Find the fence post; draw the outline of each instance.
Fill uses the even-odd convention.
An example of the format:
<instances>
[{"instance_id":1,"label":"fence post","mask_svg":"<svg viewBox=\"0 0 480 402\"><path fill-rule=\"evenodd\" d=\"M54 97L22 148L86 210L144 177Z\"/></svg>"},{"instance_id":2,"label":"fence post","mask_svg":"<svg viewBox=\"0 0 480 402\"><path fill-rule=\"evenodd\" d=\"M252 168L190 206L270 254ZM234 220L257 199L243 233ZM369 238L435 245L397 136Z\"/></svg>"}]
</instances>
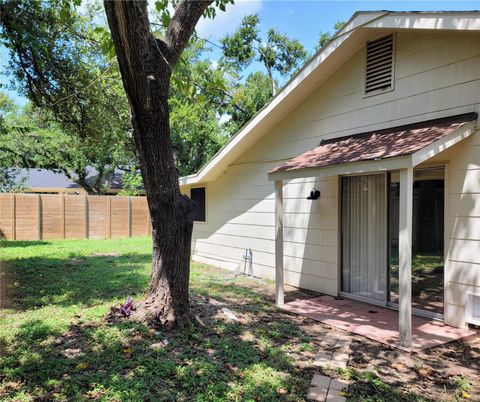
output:
<instances>
[{"instance_id":1,"label":"fence post","mask_svg":"<svg viewBox=\"0 0 480 402\"><path fill-rule=\"evenodd\" d=\"M104 196L102 197L107 197L107 214L106 219L107 225L107 238L110 239L111 237L111 197L109 196Z\"/></svg>"},{"instance_id":2,"label":"fence post","mask_svg":"<svg viewBox=\"0 0 480 402\"><path fill-rule=\"evenodd\" d=\"M148 201L147 203L147 236L151 236L152 233L151 218L150 212L148 206Z\"/></svg>"},{"instance_id":3,"label":"fence post","mask_svg":"<svg viewBox=\"0 0 480 402\"><path fill-rule=\"evenodd\" d=\"M42 238L42 205L41 194L38 194L37 201L38 210L37 212L37 216L38 236L37 234L38 240L41 240Z\"/></svg>"},{"instance_id":4,"label":"fence post","mask_svg":"<svg viewBox=\"0 0 480 402\"><path fill-rule=\"evenodd\" d=\"M65 239L65 194L62 194L61 203L61 238L64 239Z\"/></svg>"},{"instance_id":5,"label":"fence post","mask_svg":"<svg viewBox=\"0 0 480 402\"><path fill-rule=\"evenodd\" d=\"M128 237L132 237L132 213L131 202L131 198L132 197L128 196Z\"/></svg>"},{"instance_id":6,"label":"fence post","mask_svg":"<svg viewBox=\"0 0 480 402\"><path fill-rule=\"evenodd\" d=\"M16 194L13 194L12 216L12 240L16 240Z\"/></svg>"},{"instance_id":7,"label":"fence post","mask_svg":"<svg viewBox=\"0 0 480 402\"><path fill-rule=\"evenodd\" d=\"M89 227L88 222L89 218L88 207L88 195L85 195L84 202L84 218L85 218L84 222L85 234L85 238L88 239L89 237Z\"/></svg>"}]
</instances>

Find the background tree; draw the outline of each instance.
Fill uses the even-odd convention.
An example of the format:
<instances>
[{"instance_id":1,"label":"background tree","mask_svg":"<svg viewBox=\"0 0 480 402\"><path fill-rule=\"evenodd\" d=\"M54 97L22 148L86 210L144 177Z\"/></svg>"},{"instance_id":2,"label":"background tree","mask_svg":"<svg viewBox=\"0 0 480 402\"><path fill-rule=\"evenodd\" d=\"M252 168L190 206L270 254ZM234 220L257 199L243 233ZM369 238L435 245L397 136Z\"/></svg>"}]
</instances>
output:
<instances>
[{"instance_id":1,"label":"background tree","mask_svg":"<svg viewBox=\"0 0 480 402\"><path fill-rule=\"evenodd\" d=\"M11 169L12 165L10 159L10 155L2 145L0 140L0 193L22 191L25 187L26 177L21 178L19 173ZM8 122L17 112L17 108L15 104L6 93L0 92L0 139L7 132Z\"/></svg>"},{"instance_id":2,"label":"background tree","mask_svg":"<svg viewBox=\"0 0 480 402\"><path fill-rule=\"evenodd\" d=\"M188 293L189 281L191 236L193 226L192 213L193 203L188 197L181 195L172 150L172 142L170 129L169 94L172 72L188 42L200 17L206 12L213 1L193 1L181 0L176 5L173 17L165 13L165 35L158 39L152 34L146 1L104 1L105 8L118 60L124 86L131 108L134 137L152 221L153 255L150 289L145 301L137 304L133 318L144 321L157 320L168 329L191 322ZM218 0L216 4L223 8L225 2ZM160 8L166 9L167 2L162 2Z\"/></svg>"},{"instance_id":3,"label":"background tree","mask_svg":"<svg viewBox=\"0 0 480 402\"><path fill-rule=\"evenodd\" d=\"M78 14L75 2L56 0L45 2L30 0L15 2L0 0L0 42L10 50L10 69L17 89L31 101L32 105L28 112L31 116L10 129L16 137L10 140L11 151L25 153L27 157L17 159L17 163L25 167L42 167L61 171L85 189L89 194L102 194L105 188L105 181L118 166L131 163L135 158L127 101L120 83L120 77L115 62L108 59L102 39L93 28L90 20ZM93 167L95 171L94 177L89 177Z\"/></svg>"},{"instance_id":4,"label":"background tree","mask_svg":"<svg viewBox=\"0 0 480 402\"><path fill-rule=\"evenodd\" d=\"M231 97L227 100L226 105L223 109L223 113L229 117L228 121L224 124L224 129L228 132L230 136L236 134L263 106L269 102L273 95L270 77L263 73L258 71L248 75L244 83L238 81L231 90Z\"/></svg>"},{"instance_id":5,"label":"background tree","mask_svg":"<svg viewBox=\"0 0 480 402\"><path fill-rule=\"evenodd\" d=\"M173 144L178 151L176 165L181 176L192 174L198 171L226 142L229 138L229 134L222 126L220 119L230 98L230 84L227 80L223 70L213 67L211 61L206 56L209 50L204 47L204 43L193 38L181 57L173 72L169 99L171 134Z\"/></svg>"},{"instance_id":6,"label":"background tree","mask_svg":"<svg viewBox=\"0 0 480 402\"><path fill-rule=\"evenodd\" d=\"M320 32L319 39L315 47L315 51L317 52L330 42L334 35L345 26L346 22L344 21L337 21L334 26L334 32Z\"/></svg>"},{"instance_id":7,"label":"background tree","mask_svg":"<svg viewBox=\"0 0 480 402\"><path fill-rule=\"evenodd\" d=\"M125 172L122 176L122 188L118 195L121 196L140 196L143 192L143 183L141 175L134 164L129 171Z\"/></svg>"},{"instance_id":8,"label":"background tree","mask_svg":"<svg viewBox=\"0 0 480 402\"><path fill-rule=\"evenodd\" d=\"M257 14L245 16L242 20L240 26L232 35L228 35L221 40L223 50L224 62L228 63L238 69L244 69L254 61L261 62L265 68L271 83L273 95L277 90L277 83L274 76L275 71L283 78L288 77L305 61L307 54L302 44L297 40L289 38L285 35L280 34L276 29L270 28L267 33L266 38L262 38L260 31L260 20Z\"/></svg>"}]
</instances>

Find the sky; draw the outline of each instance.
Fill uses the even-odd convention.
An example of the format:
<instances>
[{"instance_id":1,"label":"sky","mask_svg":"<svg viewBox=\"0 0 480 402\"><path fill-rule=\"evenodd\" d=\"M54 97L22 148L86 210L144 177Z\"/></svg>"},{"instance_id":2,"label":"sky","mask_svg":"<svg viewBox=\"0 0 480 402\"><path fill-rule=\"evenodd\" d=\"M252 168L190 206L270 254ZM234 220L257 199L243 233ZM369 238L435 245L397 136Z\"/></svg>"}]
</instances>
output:
<instances>
[{"instance_id":1,"label":"sky","mask_svg":"<svg viewBox=\"0 0 480 402\"><path fill-rule=\"evenodd\" d=\"M469 1L330 1L310 0L306 1L284 0L236 0L234 5L228 5L226 12L219 12L214 20L201 20L197 26L198 36L217 42L221 37L233 32L245 14L259 13L262 29L276 28L282 33L299 40L309 52L312 52L321 32L332 31L334 24L338 21L347 21L356 11L375 10L408 11L441 11L480 10L480 0ZM4 74L8 57L6 50L0 46L0 85L8 84L8 79ZM7 91L19 106L25 103L25 99L13 91Z\"/></svg>"}]
</instances>

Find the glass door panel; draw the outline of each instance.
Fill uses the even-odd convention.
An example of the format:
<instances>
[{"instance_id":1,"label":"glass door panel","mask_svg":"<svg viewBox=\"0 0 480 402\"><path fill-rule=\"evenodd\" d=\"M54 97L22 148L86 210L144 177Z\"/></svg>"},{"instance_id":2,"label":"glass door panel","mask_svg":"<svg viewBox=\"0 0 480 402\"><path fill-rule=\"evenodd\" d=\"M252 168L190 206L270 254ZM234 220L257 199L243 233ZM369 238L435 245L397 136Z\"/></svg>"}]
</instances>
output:
<instances>
[{"instance_id":1,"label":"glass door panel","mask_svg":"<svg viewBox=\"0 0 480 402\"><path fill-rule=\"evenodd\" d=\"M342 281L341 288L343 292L359 297L377 301L386 302L387 294L387 261L386 192L386 175L381 174L373 175L351 176L342 178Z\"/></svg>"}]
</instances>

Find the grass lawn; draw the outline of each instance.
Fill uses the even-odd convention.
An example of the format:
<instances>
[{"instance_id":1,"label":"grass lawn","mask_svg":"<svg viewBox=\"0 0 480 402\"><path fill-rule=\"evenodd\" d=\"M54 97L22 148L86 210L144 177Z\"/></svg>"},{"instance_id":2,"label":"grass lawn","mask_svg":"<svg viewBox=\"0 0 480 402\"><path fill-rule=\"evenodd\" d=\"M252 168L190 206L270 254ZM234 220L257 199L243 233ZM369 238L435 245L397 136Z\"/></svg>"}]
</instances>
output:
<instances>
[{"instance_id":1,"label":"grass lawn","mask_svg":"<svg viewBox=\"0 0 480 402\"><path fill-rule=\"evenodd\" d=\"M304 401L313 373L320 371L311 365L320 342L313 329L319 334L326 333L326 328L278 310L271 301L271 286L244 278L236 278L228 272L193 263L191 277L191 295L194 302L212 313L205 316L205 324L170 334L127 322L110 324L102 319L112 306L124 301L128 297L141 298L148 287L150 268L150 238L137 239L16 242L0 242L0 288L2 292L0 315L0 397L1 401L47 400L168 401ZM349 395L351 401L423 401L427 398L391 385L370 371L352 369L332 375L352 378L353 382ZM229 321L222 312L222 307L229 307L238 317L239 321ZM468 386L462 383L457 388Z\"/></svg>"}]
</instances>

